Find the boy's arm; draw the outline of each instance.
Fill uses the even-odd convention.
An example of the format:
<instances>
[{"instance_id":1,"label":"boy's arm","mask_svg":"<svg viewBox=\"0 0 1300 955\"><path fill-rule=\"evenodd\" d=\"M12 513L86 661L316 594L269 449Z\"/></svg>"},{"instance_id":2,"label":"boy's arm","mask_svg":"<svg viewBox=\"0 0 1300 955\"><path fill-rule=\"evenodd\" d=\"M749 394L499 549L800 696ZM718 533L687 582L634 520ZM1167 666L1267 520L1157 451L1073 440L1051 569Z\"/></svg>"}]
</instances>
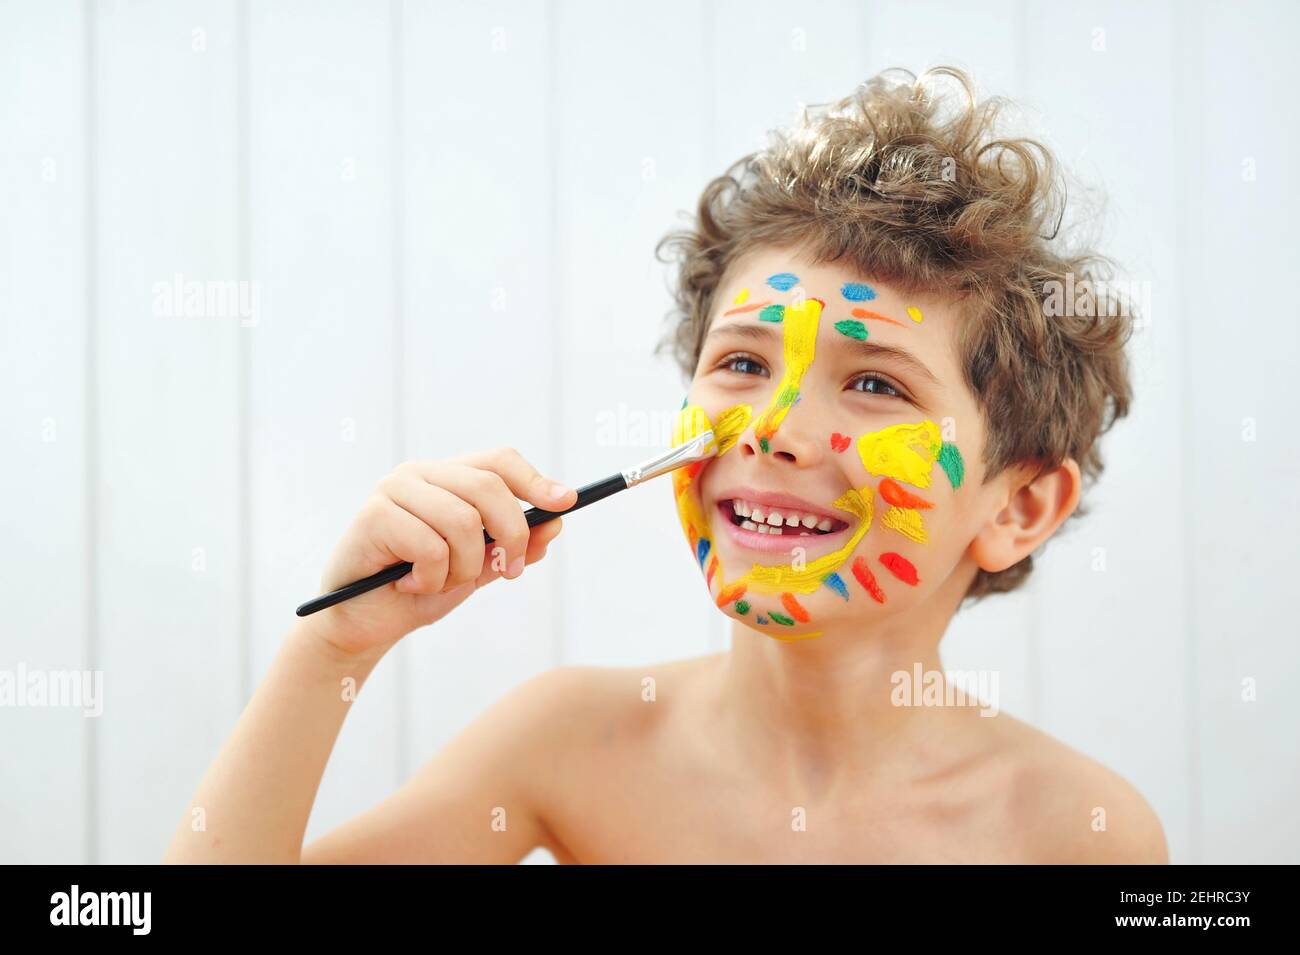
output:
<instances>
[{"instance_id":1,"label":"boy's arm","mask_svg":"<svg viewBox=\"0 0 1300 955\"><path fill-rule=\"evenodd\" d=\"M549 838L543 808L551 802L553 762L549 754L567 748L560 737L569 721L562 717L566 701L573 702L575 668L569 667L546 672L521 683L488 708L387 799L304 847L303 863L515 863Z\"/></svg>"},{"instance_id":2,"label":"boy's arm","mask_svg":"<svg viewBox=\"0 0 1300 955\"><path fill-rule=\"evenodd\" d=\"M413 462L400 466L378 486L340 542L321 582L327 591L398 561L411 561L414 569L400 580L300 620L285 638L266 676L208 770L177 827L164 862L299 862L308 819L325 766L351 702L379 660L403 635L439 620L479 588L504 576L516 578L526 566L542 559L561 526L559 518L529 528L518 500L556 511L571 507L577 492L545 480L513 449L502 449L443 462ZM499 751L476 756L462 745L446 768L451 775L438 781L439 792L456 794L473 772L491 772ZM502 730L476 732L469 744L499 746ZM495 539L490 552L485 545L485 530Z\"/></svg>"},{"instance_id":3,"label":"boy's arm","mask_svg":"<svg viewBox=\"0 0 1300 955\"><path fill-rule=\"evenodd\" d=\"M164 857L164 863L297 863L300 858L303 835L324 769L355 692L343 692L350 680L358 691L383 654L345 654L320 637L311 619L304 619L288 634L268 671L195 793Z\"/></svg>"}]
</instances>

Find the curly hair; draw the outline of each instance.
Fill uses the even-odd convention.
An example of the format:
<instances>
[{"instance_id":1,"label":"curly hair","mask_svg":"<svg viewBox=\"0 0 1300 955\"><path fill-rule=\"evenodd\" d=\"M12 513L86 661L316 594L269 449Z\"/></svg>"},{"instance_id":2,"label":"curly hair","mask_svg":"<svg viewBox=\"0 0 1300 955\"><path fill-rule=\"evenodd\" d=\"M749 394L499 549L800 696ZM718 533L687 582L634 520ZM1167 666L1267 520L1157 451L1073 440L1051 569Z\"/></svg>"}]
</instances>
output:
<instances>
[{"instance_id":1,"label":"curly hair","mask_svg":"<svg viewBox=\"0 0 1300 955\"><path fill-rule=\"evenodd\" d=\"M730 264L755 247L800 247L820 263L841 262L904 293L939 293L958 303L961 318L956 345L966 384L977 401L989 433L982 458L986 482L1012 466L1027 465L1041 475L1071 457L1079 464L1085 489L1102 474L1099 438L1130 409L1131 385L1125 346L1132 332L1132 301L1114 289L1112 262L1091 249L1065 248L1066 188L1052 153L1035 140L1000 136L1006 98L978 99L970 79L959 69L939 66L917 76L903 69L881 72L838 101L807 107L796 130L774 130L766 148L742 157L705 187L690 227L668 233L655 248L659 262L676 262L671 333L659 347L671 349L688 379L696 367L719 287ZM1017 589L1033 569L1032 555L999 572L977 571L965 599Z\"/></svg>"}]
</instances>

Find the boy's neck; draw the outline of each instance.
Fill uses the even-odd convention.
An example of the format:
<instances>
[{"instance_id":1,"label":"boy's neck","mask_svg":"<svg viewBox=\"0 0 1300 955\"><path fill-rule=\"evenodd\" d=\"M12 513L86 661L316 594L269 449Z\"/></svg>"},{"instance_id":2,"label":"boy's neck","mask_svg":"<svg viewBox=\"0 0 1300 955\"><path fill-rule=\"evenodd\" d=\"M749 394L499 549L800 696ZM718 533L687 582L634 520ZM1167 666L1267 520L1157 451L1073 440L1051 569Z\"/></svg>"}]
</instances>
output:
<instances>
[{"instance_id":1,"label":"boy's neck","mask_svg":"<svg viewBox=\"0 0 1300 955\"><path fill-rule=\"evenodd\" d=\"M869 632L824 632L822 636L785 643L737 623L733 626L731 651L722 658L719 687L721 713L734 732L736 744L754 758L768 762L773 772L792 774L792 779L808 773L827 778L857 769L889 766L906 774L918 744L948 725L950 715L933 707L896 705L900 672L911 682L917 673L942 673L938 644L948 623L947 615L925 619L909 616L902 631L897 624Z\"/></svg>"}]
</instances>

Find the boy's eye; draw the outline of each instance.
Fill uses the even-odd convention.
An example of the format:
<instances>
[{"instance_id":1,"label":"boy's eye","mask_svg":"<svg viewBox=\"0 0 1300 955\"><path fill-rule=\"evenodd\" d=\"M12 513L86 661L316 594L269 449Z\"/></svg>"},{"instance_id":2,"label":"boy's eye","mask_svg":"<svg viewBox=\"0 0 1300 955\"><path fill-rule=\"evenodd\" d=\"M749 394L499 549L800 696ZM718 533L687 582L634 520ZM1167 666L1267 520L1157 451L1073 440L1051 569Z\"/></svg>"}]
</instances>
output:
<instances>
[{"instance_id":1,"label":"boy's eye","mask_svg":"<svg viewBox=\"0 0 1300 955\"><path fill-rule=\"evenodd\" d=\"M717 367L748 375L754 374L763 376L768 374L766 367L759 361L751 356L743 354L731 354L720 361Z\"/></svg>"},{"instance_id":2,"label":"boy's eye","mask_svg":"<svg viewBox=\"0 0 1300 955\"><path fill-rule=\"evenodd\" d=\"M905 398L906 396L889 381L878 375L868 373L855 378L850 384L850 389L883 396Z\"/></svg>"}]
</instances>

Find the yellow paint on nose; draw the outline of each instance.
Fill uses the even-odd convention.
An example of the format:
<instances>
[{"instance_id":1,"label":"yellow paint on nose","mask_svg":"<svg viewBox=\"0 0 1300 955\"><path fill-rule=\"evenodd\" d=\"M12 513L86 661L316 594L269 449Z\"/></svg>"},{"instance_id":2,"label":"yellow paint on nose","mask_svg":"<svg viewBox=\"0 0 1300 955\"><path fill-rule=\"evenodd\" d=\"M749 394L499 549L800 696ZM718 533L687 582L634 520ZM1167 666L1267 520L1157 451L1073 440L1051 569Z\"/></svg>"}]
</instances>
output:
<instances>
[{"instance_id":1,"label":"yellow paint on nose","mask_svg":"<svg viewBox=\"0 0 1300 955\"><path fill-rule=\"evenodd\" d=\"M822 311L822 302L810 297L799 304L784 307L782 318L784 373L774 392L771 402L755 424L755 433L764 451L768 450L767 440L776 433L782 421L798 397L801 380L813 360L820 316Z\"/></svg>"}]
</instances>

